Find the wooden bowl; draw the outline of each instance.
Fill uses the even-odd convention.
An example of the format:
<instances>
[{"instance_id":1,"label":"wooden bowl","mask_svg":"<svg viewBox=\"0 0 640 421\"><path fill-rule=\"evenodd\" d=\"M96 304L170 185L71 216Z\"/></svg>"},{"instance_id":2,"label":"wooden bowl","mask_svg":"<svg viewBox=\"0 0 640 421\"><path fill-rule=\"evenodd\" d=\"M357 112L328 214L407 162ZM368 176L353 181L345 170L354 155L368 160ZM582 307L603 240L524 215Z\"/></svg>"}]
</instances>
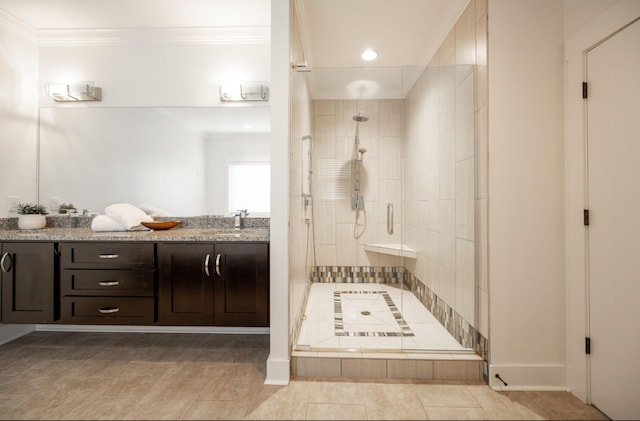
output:
<instances>
[{"instance_id":1,"label":"wooden bowl","mask_svg":"<svg viewBox=\"0 0 640 421\"><path fill-rule=\"evenodd\" d=\"M151 222L141 222L144 226L153 230L165 230L170 229L177 226L182 222L178 221L153 221Z\"/></svg>"}]
</instances>

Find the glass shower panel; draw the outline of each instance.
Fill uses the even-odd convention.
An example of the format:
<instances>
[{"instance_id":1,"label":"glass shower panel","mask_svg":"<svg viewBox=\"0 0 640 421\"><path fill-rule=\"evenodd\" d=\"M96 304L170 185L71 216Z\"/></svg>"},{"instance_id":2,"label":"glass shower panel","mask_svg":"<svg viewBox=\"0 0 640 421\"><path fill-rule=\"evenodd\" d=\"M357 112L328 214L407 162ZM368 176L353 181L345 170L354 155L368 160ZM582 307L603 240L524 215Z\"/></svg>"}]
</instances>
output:
<instances>
[{"instance_id":1,"label":"glass shower panel","mask_svg":"<svg viewBox=\"0 0 640 421\"><path fill-rule=\"evenodd\" d=\"M418 73L416 68L408 68L403 74L403 125L402 162L402 238L407 250L416 251L410 257L407 252L402 258L404 294L402 304L404 317L411 330L402 340L402 349L406 351L445 350L461 350L470 349L469 326L475 326L476 308L475 213L475 97L473 65L460 66L428 66Z\"/></svg>"},{"instance_id":2,"label":"glass shower panel","mask_svg":"<svg viewBox=\"0 0 640 421\"><path fill-rule=\"evenodd\" d=\"M457 338L475 324L475 121L474 73L472 65L434 67L315 69L305 72L312 101L312 137L294 141L300 148L301 189L306 235L306 261L310 267L310 290L297 346L299 350L377 352L448 351L466 349ZM311 183L305 184L306 174L311 175Z\"/></svg>"}]
</instances>

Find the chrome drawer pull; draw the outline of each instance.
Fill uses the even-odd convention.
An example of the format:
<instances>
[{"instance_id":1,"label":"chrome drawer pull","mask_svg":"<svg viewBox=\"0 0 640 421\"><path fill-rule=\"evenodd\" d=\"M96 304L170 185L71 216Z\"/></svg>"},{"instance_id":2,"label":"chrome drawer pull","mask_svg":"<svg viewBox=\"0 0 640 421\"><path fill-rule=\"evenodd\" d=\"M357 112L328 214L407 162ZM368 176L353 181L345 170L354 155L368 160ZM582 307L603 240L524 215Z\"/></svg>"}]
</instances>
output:
<instances>
[{"instance_id":1,"label":"chrome drawer pull","mask_svg":"<svg viewBox=\"0 0 640 421\"><path fill-rule=\"evenodd\" d=\"M108 307L104 308L99 308L99 312L102 314L111 314L119 312L121 310L117 307Z\"/></svg>"},{"instance_id":2,"label":"chrome drawer pull","mask_svg":"<svg viewBox=\"0 0 640 421\"><path fill-rule=\"evenodd\" d=\"M100 254L99 257L101 259L114 259L119 257L119 255L117 254Z\"/></svg>"},{"instance_id":3,"label":"chrome drawer pull","mask_svg":"<svg viewBox=\"0 0 640 421\"><path fill-rule=\"evenodd\" d=\"M11 266L10 265L8 269L5 266L5 262L7 258L10 258L10 256L9 252L5 252L0 260L0 268L3 272L7 273L11 270Z\"/></svg>"},{"instance_id":4,"label":"chrome drawer pull","mask_svg":"<svg viewBox=\"0 0 640 421\"><path fill-rule=\"evenodd\" d=\"M221 254L217 254L216 259L216 274L219 276L221 276L220 271L220 262Z\"/></svg>"},{"instance_id":5,"label":"chrome drawer pull","mask_svg":"<svg viewBox=\"0 0 640 421\"><path fill-rule=\"evenodd\" d=\"M100 281L98 282L100 286L117 286L119 285L119 281Z\"/></svg>"},{"instance_id":6,"label":"chrome drawer pull","mask_svg":"<svg viewBox=\"0 0 640 421\"><path fill-rule=\"evenodd\" d=\"M211 276L210 275L209 268L210 254L207 254L204 261L203 268L204 266L204 271L207 277Z\"/></svg>"}]
</instances>

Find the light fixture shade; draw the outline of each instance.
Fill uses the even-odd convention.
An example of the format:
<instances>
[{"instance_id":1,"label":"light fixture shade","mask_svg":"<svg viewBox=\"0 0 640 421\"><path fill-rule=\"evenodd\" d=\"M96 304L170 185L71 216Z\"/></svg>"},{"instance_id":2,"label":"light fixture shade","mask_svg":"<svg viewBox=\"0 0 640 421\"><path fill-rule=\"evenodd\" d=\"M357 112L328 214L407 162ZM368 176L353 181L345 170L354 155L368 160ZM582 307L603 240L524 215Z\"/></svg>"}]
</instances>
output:
<instances>
[{"instance_id":1,"label":"light fixture shade","mask_svg":"<svg viewBox=\"0 0 640 421\"><path fill-rule=\"evenodd\" d=\"M222 84L220 87L220 100L223 102L233 102L256 101L268 101L269 97L269 89L266 84L258 82L243 82L241 83L234 83Z\"/></svg>"},{"instance_id":2,"label":"light fixture shade","mask_svg":"<svg viewBox=\"0 0 640 421\"><path fill-rule=\"evenodd\" d=\"M75 82L71 83L51 83L46 85L46 94L58 102L71 102L94 101L101 101L102 97L102 89L94 86L94 82Z\"/></svg>"}]
</instances>

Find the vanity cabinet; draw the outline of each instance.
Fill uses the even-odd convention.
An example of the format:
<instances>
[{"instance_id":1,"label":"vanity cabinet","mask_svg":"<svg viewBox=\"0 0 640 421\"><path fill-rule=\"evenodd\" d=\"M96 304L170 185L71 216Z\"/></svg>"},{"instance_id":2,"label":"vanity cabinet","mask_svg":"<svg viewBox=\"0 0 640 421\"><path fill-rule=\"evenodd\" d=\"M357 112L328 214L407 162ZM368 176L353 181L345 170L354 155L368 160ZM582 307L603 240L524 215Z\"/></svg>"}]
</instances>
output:
<instances>
[{"instance_id":1,"label":"vanity cabinet","mask_svg":"<svg viewBox=\"0 0 640 421\"><path fill-rule=\"evenodd\" d=\"M61 266L60 274L61 322L81 324L125 324L146 325L153 324L155 320L155 243L108 242L100 243L74 242L61 244L60 254Z\"/></svg>"},{"instance_id":2,"label":"vanity cabinet","mask_svg":"<svg viewBox=\"0 0 640 421\"><path fill-rule=\"evenodd\" d=\"M214 285L214 324L224 326L269 326L269 258L267 245L258 243L216 243L215 249L216 255L216 277Z\"/></svg>"},{"instance_id":3,"label":"vanity cabinet","mask_svg":"<svg viewBox=\"0 0 640 421\"><path fill-rule=\"evenodd\" d=\"M50 323L55 320L57 311L55 304L56 258L56 244L51 242L5 242L0 244L0 263L2 306L2 323Z\"/></svg>"},{"instance_id":4,"label":"vanity cabinet","mask_svg":"<svg viewBox=\"0 0 640 421\"><path fill-rule=\"evenodd\" d=\"M269 280L269 267L268 244L255 242L218 242L214 243L158 243L159 290L158 295L158 323L169 325L261 326L268 326Z\"/></svg>"},{"instance_id":5,"label":"vanity cabinet","mask_svg":"<svg viewBox=\"0 0 640 421\"><path fill-rule=\"evenodd\" d=\"M214 248L213 244L190 243L186 244L160 243L158 249L159 282L158 295L158 323L165 325L213 325L213 280L210 263L214 255Z\"/></svg>"}]
</instances>

